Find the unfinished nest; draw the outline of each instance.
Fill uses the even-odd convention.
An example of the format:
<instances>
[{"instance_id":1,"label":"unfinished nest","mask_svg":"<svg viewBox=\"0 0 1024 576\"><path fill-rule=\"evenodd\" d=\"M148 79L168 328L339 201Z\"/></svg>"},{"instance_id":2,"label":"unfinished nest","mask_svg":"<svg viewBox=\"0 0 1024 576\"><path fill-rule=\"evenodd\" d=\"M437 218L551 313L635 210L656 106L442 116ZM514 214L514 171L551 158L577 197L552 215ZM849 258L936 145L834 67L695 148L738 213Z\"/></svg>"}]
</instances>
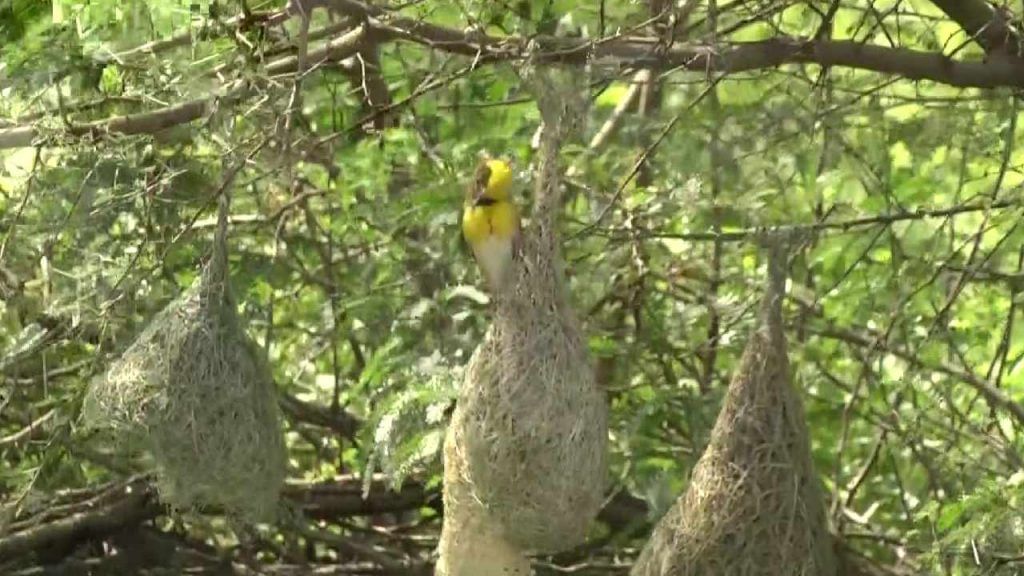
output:
<instances>
[{"instance_id":1,"label":"unfinished nest","mask_svg":"<svg viewBox=\"0 0 1024 576\"><path fill-rule=\"evenodd\" d=\"M480 534L522 552L557 552L581 543L603 500L607 470L607 406L604 392L597 385L578 321L567 299L555 219L560 210L560 181L557 162L561 140L574 122L562 96L567 92L547 85L551 75L540 75L537 96L544 122L535 195L534 222L523 234L521 250L514 261L510 284L495 292L493 324L471 359L445 444L445 497L447 538L460 538L452 532Z\"/></svg>"},{"instance_id":2,"label":"unfinished nest","mask_svg":"<svg viewBox=\"0 0 1024 576\"><path fill-rule=\"evenodd\" d=\"M272 377L259 348L245 335L226 277L227 263L223 231L226 227L226 207L222 204L221 225L213 257L190 288L158 314L138 338L104 374L92 382L83 408L88 424L112 429L119 437L141 441L153 458L161 500L173 507L184 510L214 507L252 522L271 518L285 474L285 450Z\"/></svg>"},{"instance_id":3,"label":"unfinished nest","mask_svg":"<svg viewBox=\"0 0 1024 576\"><path fill-rule=\"evenodd\" d=\"M732 380L705 453L696 466L687 491L659 523L632 571L632 576L734 576L777 575L828 576L836 573L836 563L825 516L822 492L811 463L808 435L801 402L791 384L781 312L785 255L778 247L770 260L769 287L763 301L759 325L748 342L740 364Z\"/></svg>"}]
</instances>

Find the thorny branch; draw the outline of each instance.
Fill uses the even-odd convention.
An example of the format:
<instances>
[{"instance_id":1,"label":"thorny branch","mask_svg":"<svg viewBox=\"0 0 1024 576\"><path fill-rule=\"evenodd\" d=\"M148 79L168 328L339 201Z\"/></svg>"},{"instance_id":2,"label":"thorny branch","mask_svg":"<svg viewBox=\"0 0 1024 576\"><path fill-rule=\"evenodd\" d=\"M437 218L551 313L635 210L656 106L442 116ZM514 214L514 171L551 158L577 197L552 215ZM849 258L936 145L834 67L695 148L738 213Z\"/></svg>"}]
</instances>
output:
<instances>
[{"instance_id":1,"label":"thorny branch","mask_svg":"<svg viewBox=\"0 0 1024 576\"><path fill-rule=\"evenodd\" d=\"M945 217L966 213L1008 209L1019 209L1024 207L1024 202L1013 200L1003 200L981 204L968 204L936 209L919 209L864 217L846 220L822 221L804 225L799 224L791 225L767 226L720 233L714 232L674 233L651 232L643 234L645 238L669 238L696 242L707 241L732 242L744 242L760 238L767 234L786 232L806 234L825 231L847 232L859 228L895 224L893 223ZM618 230L598 230L597 233L616 239L621 235Z\"/></svg>"},{"instance_id":2,"label":"thorny branch","mask_svg":"<svg viewBox=\"0 0 1024 576\"><path fill-rule=\"evenodd\" d=\"M473 58L474 65L505 61L521 61L533 56L541 63L557 63L577 66L592 63L621 68L668 70L690 70L721 75L772 68L787 64L817 64L822 66L855 68L917 80L927 80L959 87L995 88L1006 87L1024 88L1024 59L1015 56L979 62L953 59L937 53L843 41L786 37L782 36L762 41L707 44L699 42L678 43L665 47L658 38L619 36L597 39L539 36L531 39L488 36L477 31L465 32L398 15L354 0L333 0L329 5L344 14L364 20L350 32L329 41L326 46L306 54L308 61L339 61L355 55L368 39L376 44L395 41L412 42L433 49ZM214 99L202 99L134 115L82 124L69 124L65 137L94 139L108 133L129 134L154 133L167 127L191 121L206 115ZM22 147L34 144L54 145L57 140L46 138L32 125L0 128L0 148ZM302 64L301 55L285 57L267 64L266 72L271 75L296 70ZM220 101L239 100L247 94L249 88L237 82L222 88ZM530 42L539 47L539 51L532 50Z\"/></svg>"}]
</instances>

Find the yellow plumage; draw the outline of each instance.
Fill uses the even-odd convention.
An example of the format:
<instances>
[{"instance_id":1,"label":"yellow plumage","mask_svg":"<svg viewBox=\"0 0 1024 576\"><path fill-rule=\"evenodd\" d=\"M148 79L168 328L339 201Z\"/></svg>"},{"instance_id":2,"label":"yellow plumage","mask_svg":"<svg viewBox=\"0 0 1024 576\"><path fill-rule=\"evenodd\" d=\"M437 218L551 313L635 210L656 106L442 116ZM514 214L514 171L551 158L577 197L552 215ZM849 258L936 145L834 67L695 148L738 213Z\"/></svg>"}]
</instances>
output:
<instances>
[{"instance_id":1,"label":"yellow plumage","mask_svg":"<svg viewBox=\"0 0 1024 576\"><path fill-rule=\"evenodd\" d=\"M488 284L492 290L499 289L505 283L505 275L511 262L519 230L519 215L517 207L510 200L512 173L510 166L504 161L491 159L483 162L477 170L474 180L467 190L462 219L462 233L470 246Z\"/></svg>"}]
</instances>

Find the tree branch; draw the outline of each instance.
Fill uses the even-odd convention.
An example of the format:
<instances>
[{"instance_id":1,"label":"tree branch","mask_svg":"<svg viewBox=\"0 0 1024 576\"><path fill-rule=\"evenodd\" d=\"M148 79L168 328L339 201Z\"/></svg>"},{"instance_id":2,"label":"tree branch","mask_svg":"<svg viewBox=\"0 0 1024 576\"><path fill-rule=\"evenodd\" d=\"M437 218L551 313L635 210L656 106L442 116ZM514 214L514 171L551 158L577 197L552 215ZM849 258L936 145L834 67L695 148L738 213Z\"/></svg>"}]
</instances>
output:
<instances>
[{"instance_id":1,"label":"tree branch","mask_svg":"<svg viewBox=\"0 0 1024 576\"><path fill-rule=\"evenodd\" d=\"M991 382L965 370L943 363L930 363L910 351L876 338L847 329L831 326L811 331L823 337L839 340L861 347L878 350L892 355L915 367L939 373L967 384L979 392L992 408L1006 411L1024 426L1024 405L1013 400Z\"/></svg>"},{"instance_id":2,"label":"tree branch","mask_svg":"<svg viewBox=\"0 0 1024 576\"><path fill-rule=\"evenodd\" d=\"M88 539L105 538L163 513L163 507L157 503L152 489L145 480L129 482L123 496L110 500L105 497L96 501L96 507L50 521L0 537L0 562L36 551L70 548ZM440 506L440 492L415 481L408 481L399 493L387 490L384 477L378 476L373 481L368 499L361 498L362 480L354 476L344 476L325 482L287 484L282 498L293 502L312 518L333 520L351 516L419 509L425 506ZM625 491L619 491L610 500L597 517L616 533L626 530L630 533L650 523L647 503ZM836 545L846 549L847 545L836 535ZM367 549L351 550L365 557ZM866 574L870 572L849 571L843 574ZM845 551L844 558L854 552L850 549ZM37 573L29 571L24 576Z\"/></svg>"},{"instance_id":3,"label":"tree branch","mask_svg":"<svg viewBox=\"0 0 1024 576\"><path fill-rule=\"evenodd\" d=\"M218 102L229 102L246 97L251 89L241 80L227 84L219 96L194 100L143 113L127 115L88 123L71 123L62 136L90 140L94 140L106 134L130 135L153 134L174 126L188 123L203 117L212 111ZM335 61L350 57L359 50L366 35L366 29L360 26L329 42L318 50L310 51L307 56L310 61L330 60ZM48 138L33 125L0 129L0 149L33 146L60 145L59 139ZM298 56L287 56L269 63L265 71L269 76L294 71L298 66Z\"/></svg>"},{"instance_id":4,"label":"tree branch","mask_svg":"<svg viewBox=\"0 0 1024 576\"><path fill-rule=\"evenodd\" d=\"M990 88L1009 87L1024 88L1024 60L1013 58L992 59L986 62L956 60L937 53L841 41L812 40L789 37L780 37L765 41L725 44L718 46L702 44L675 45L667 49L656 50L656 39L640 37L618 37L597 41L573 38L541 36L533 39L541 50L535 56L539 62L580 65L596 60L631 68L648 68L658 70L688 70L725 74L773 68L786 64L811 64L867 70L914 80L927 80L958 87ZM368 28L373 41L401 40L417 43L438 50L473 57L477 63L522 60L530 55L527 40L518 37L500 38L462 32L404 18L393 18L388 25L377 23ZM200 99L149 112L82 124L72 124L66 136L94 139L106 133L130 134L149 134L203 117L212 107L214 99ZM330 42L327 46L309 54L310 60L325 58L335 60L346 58L358 51L363 35L362 26ZM0 149L60 143L55 140L37 143L40 133L33 125L0 129ZM297 64L296 56L272 62L265 70L271 74L294 70ZM247 90L242 83L235 83L220 100L239 99Z\"/></svg>"},{"instance_id":5,"label":"tree branch","mask_svg":"<svg viewBox=\"0 0 1024 576\"><path fill-rule=\"evenodd\" d=\"M145 480L129 482L120 497L97 499L86 509L58 518L36 517L11 525L27 527L0 537L0 562L42 549L63 549L89 539L103 538L120 530L159 516L165 509L157 502L154 488ZM282 491L282 499L295 504L307 516L314 519L336 520L342 518L415 510L428 506L442 509L440 490L413 480L405 482L399 491L390 490L384 477L379 475L374 478L367 495L363 497L363 481L355 476L347 475L323 482L289 482ZM647 513L644 502L622 491L612 498L598 517L613 528L621 528L642 521Z\"/></svg>"},{"instance_id":6,"label":"tree branch","mask_svg":"<svg viewBox=\"0 0 1024 576\"><path fill-rule=\"evenodd\" d=\"M20 430L6 436L0 437L0 448L18 444L25 440L32 440L40 437L48 430L43 426L58 413L56 408L51 408L49 411Z\"/></svg>"},{"instance_id":7,"label":"tree branch","mask_svg":"<svg viewBox=\"0 0 1024 576\"><path fill-rule=\"evenodd\" d=\"M284 498L299 505L305 514L314 519L334 519L353 516L364 516L413 510L426 506L440 506L440 491L427 489L423 484L412 481L404 483L401 489L397 491L389 489L384 479L378 476L371 484L370 489L364 499L362 480L353 476L344 476L334 481L310 483L288 483L283 492Z\"/></svg>"},{"instance_id":8,"label":"tree branch","mask_svg":"<svg viewBox=\"0 0 1024 576\"><path fill-rule=\"evenodd\" d=\"M937 7L958 24L988 52L1007 50L1015 56L1020 56L1020 37L1017 31L1010 26L1008 15L985 0L931 0Z\"/></svg>"},{"instance_id":9,"label":"tree branch","mask_svg":"<svg viewBox=\"0 0 1024 576\"><path fill-rule=\"evenodd\" d=\"M644 234L643 238L669 238L695 242L700 241L743 242L758 238L770 233L801 233L805 234L826 231L846 232L862 227L891 225L897 222L914 221L936 218L945 218L961 214L994 210L1019 209L1023 204L1018 200L999 200L994 202L963 204L946 208L918 209L863 217L846 220L830 221L824 220L808 224L799 224L759 227L726 232L661 233L655 232ZM608 237L619 237L621 233L617 229L609 233Z\"/></svg>"},{"instance_id":10,"label":"tree branch","mask_svg":"<svg viewBox=\"0 0 1024 576\"><path fill-rule=\"evenodd\" d=\"M937 53L864 44L850 41L832 41L782 37L756 42L725 44L720 46L677 44L665 50L657 38L617 36L595 41L562 37L540 36L533 39L540 48L539 61L581 65L595 59L607 58L617 60L622 67L665 69L686 69L707 72L731 73L773 67L788 63L812 63L824 66L841 66L903 76L913 80L929 80L961 87L1024 87L1024 60L979 62L954 60ZM526 40L520 38L487 36L475 31L466 33L413 19L399 16L354 0L330 0L339 11L360 18L377 18L386 24L374 23L374 33L421 44L439 50L473 57L482 61L524 58L527 46Z\"/></svg>"},{"instance_id":11,"label":"tree branch","mask_svg":"<svg viewBox=\"0 0 1024 576\"><path fill-rule=\"evenodd\" d=\"M283 393L278 396L281 408L287 415L293 419L333 430L346 438L352 438L363 423L356 417L347 411L343 410L336 412L330 408L316 403L305 402L287 393Z\"/></svg>"},{"instance_id":12,"label":"tree branch","mask_svg":"<svg viewBox=\"0 0 1024 576\"><path fill-rule=\"evenodd\" d=\"M0 561L8 560L38 550L50 548L61 548L98 535L105 535L126 526L130 526L156 515L161 508L154 501L149 490L131 492L123 498L108 505L91 510L81 512L0 538Z\"/></svg>"}]
</instances>

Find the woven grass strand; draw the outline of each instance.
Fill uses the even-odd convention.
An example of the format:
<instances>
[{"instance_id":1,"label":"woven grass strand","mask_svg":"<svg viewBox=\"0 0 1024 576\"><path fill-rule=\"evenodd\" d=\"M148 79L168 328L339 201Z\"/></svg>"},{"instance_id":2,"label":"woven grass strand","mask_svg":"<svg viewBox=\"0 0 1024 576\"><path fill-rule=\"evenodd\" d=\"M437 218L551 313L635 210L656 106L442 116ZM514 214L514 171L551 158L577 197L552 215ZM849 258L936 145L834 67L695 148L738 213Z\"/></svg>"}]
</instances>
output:
<instances>
[{"instance_id":1,"label":"woven grass strand","mask_svg":"<svg viewBox=\"0 0 1024 576\"><path fill-rule=\"evenodd\" d=\"M750 337L715 424L708 447L695 468L688 489L661 520L631 572L632 576L774 576L780 574L799 576L830 576L836 574L836 562L826 521L822 491L811 462L807 428L801 402L791 383L781 309L785 286L786 253L784 239L769 239L769 271L758 326Z\"/></svg>"},{"instance_id":2,"label":"woven grass strand","mask_svg":"<svg viewBox=\"0 0 1024 576\"><path fill-rule=\"evenodd\" d=\"M543 122L535 192L534 220L523 232L522 249L513 266L512 283L494 294L493 323L470 361L445 443L445 525L442 533L437 573L449 576L504 574L529 574L530 565L523 555L532 552L557 552L581 543L603 500L607 471L607 406L604 392L597 386L578 320L568 301L556 224L561 192L558 153L571 125L578 122L551 86L553 71L537 71L534 85Z\"/></svg>"},{"instance_id":3,"label":"woven grass strand","mask_svg":"<svg viewBox=\"0 0 1024 576\"><path fill-rule=\"evenodd\" d=\"M246 521L268 520L274 514L285 473L285 450L272 376L260 349L246 336L231 293L227 275L227 232L228 198L221 197L212 256L193 285L161 311L107 372L91 382L83 410L88 425L111 430L123 448L143 447L151 457L161 500L175 509L186 510L214 507Z\"/></svg>"}]
</instances>

